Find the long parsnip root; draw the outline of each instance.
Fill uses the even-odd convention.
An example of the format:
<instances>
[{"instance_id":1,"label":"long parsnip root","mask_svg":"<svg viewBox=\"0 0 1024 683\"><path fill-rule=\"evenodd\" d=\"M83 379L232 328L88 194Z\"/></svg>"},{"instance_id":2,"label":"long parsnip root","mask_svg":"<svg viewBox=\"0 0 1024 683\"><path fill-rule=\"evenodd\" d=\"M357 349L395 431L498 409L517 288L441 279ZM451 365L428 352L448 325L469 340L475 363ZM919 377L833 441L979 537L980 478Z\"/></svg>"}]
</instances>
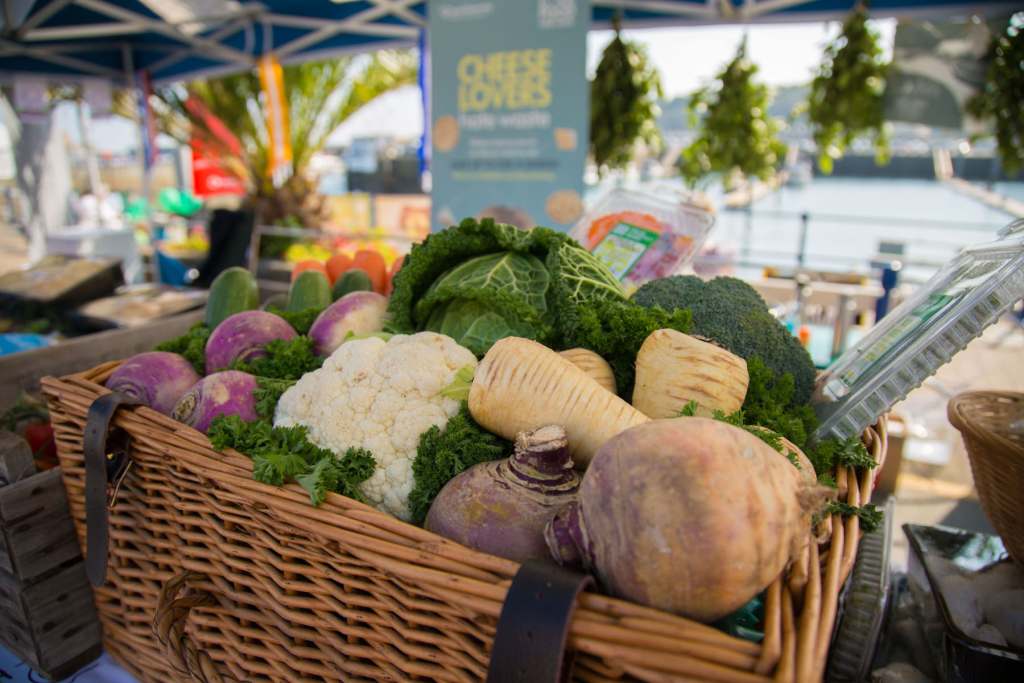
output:
<instances>
[{"instance_id":1,"label":"long parsnip root","mask_svg":"<svg viewBox=\"0 0 1024 683\"><path fill-rule=\"evenodd\" d=\"M582 370L604 388L613 393L617 393L617 388L613 371L609 364L598 354L590 350L582 348L574 348L559 352L559 355L571 362Z\"/></svg>"},{"instance_id":2,"label":"long parsnip root","mask_svg":"<svg viewBox=\"0 0 1024 683\"><path fill-rule=\"evenodd\" d=\"M731 414L742 406L748 386L749 378L745 360L715 345L671 329L659 329L649 334L638 352L636 363L636 382L633 395L633 406L652 419L676 417L691 400L698 404L697 415L710 416L716 409Z\"/></svg>"},{"instance_id":3,"label":"long parsnip root","mask_svg":"<svg viewBox=\"0 0 1024 683\"><path fill-rule=\"evenodd\" d=\"M631 427L648 421L647 417L601 385L575 365L544 345L523 338L509 337L495 342L477 368L469 394L469 409L474 419L487 430L511 440L520 432L530 431L549 424L562 424L568 437L571 455L578 468L585 468L599 448L612 437Z\"/></svg>"}]
</instances>

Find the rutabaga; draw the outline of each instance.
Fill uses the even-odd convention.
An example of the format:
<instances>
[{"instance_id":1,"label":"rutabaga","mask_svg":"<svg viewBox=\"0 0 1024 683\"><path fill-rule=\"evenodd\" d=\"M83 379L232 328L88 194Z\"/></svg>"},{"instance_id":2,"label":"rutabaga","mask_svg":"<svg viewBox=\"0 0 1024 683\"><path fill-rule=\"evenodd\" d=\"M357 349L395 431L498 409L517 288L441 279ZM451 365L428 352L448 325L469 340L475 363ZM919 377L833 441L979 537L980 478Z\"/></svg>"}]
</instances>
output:
<instances>
[{"instance_id":1,"label":"rutabaga","mask_svg":"<svg viewBox=\"0 0 1024 683\"><path fill-rule=\"evenodd\" d=\"M794 466L756 436L720 421L694 417L652 421L621 433L600 448L583 478L577 503L559 512L545 532L552 554L561 564L584 564L613 595L708 623L722 617L742 606L772 582L808 541L812 516L835 491L806 482Z\"/></svg>"}]
</instances>

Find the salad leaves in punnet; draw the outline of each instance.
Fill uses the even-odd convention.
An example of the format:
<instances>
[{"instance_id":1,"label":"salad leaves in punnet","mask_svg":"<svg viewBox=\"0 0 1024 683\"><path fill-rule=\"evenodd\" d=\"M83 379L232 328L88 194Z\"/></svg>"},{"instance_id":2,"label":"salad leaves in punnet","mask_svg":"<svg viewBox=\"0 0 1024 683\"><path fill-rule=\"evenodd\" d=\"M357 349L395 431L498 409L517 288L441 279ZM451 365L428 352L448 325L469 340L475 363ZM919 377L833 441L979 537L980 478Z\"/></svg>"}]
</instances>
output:
<instances>
[{"instance_id":1,"label":"salad leaves in punnet","mask_svg":"<svg viewBox=\"0 0 1024 683\"><path fill-rule=\"evenodd\" d=\"M604 300L626 301L621 285L602 263L566 235L542 227L526 231L488 219L467 219L457 226L431 236L415 247L402 270L396 275L389 310L391 331L407 333L425 329L446 334L479 356L484 354L496 340L509 336L518 336L558 345L564 336L558 321L579 305Z\"/></svg>"}]
</instances>

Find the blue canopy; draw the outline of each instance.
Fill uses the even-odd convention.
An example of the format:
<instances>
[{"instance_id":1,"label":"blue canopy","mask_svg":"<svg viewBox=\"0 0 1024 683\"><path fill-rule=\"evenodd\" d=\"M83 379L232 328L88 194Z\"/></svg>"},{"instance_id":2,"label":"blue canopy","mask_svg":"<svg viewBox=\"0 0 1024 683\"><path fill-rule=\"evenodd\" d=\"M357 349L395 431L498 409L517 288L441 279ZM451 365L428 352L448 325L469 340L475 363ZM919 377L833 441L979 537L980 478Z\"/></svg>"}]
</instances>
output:
<instances>
[{"instance_id":1,"label":"blue canopy","mask_svg":"<svg viewBox=\"0 0 1024 683\"><path fill-rule=\"evenodd\" d=\"M284 63L396 45L413 45L426 23L426 0L173 0L0 0L0 77L27 71L60 79L94 76L125 82L127 74L139 69L148 69L155 84L251 69L259 56L273 51ZM855 0L591 0L594 27L606 27L618 11L625 26L655 26L764 21L799 21L842 17L855 5ZM872 0L870 9L875 16L939 15L1008 11L1019 8L1019 0Z\"/></svg>"}]
</instances>

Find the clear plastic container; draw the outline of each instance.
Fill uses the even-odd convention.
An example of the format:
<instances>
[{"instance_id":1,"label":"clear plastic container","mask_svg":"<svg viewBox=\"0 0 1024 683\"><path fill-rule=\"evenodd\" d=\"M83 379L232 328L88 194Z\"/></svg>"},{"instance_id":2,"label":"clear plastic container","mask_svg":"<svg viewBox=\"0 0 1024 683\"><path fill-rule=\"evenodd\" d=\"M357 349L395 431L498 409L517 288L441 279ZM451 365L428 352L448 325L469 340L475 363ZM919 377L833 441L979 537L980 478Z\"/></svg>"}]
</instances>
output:
<instances>
[{"instance_id":1,"label":"clear plastic container","mask_svg":"<svg viewBox=\"0 0 1024 683\"><path fill-rule=\"evenodd\" d=\"M835 361L818 379L815 394L816 411L821 421L815 438L837 437L843 439L858 435L954 356L1024 296L1024 233L1011 230L1000 240L966 248L915 293L883 319L852 348Z\"/></svg>"},{"instance_id":2,"label":"clear plastic container","mask_svg":"<svg viewBox=\"0 0 1024 683\"><path fill-rule=\"evenodd\" d=\"M702 245L713 225L715 219L710 211L681 197L665 198L672 193L660 194L618 188L611 191L597 201L572 230L571 235L611 269L630 292L649 280L674 274L690 262Z\"/></svg>"}]
</instances>

